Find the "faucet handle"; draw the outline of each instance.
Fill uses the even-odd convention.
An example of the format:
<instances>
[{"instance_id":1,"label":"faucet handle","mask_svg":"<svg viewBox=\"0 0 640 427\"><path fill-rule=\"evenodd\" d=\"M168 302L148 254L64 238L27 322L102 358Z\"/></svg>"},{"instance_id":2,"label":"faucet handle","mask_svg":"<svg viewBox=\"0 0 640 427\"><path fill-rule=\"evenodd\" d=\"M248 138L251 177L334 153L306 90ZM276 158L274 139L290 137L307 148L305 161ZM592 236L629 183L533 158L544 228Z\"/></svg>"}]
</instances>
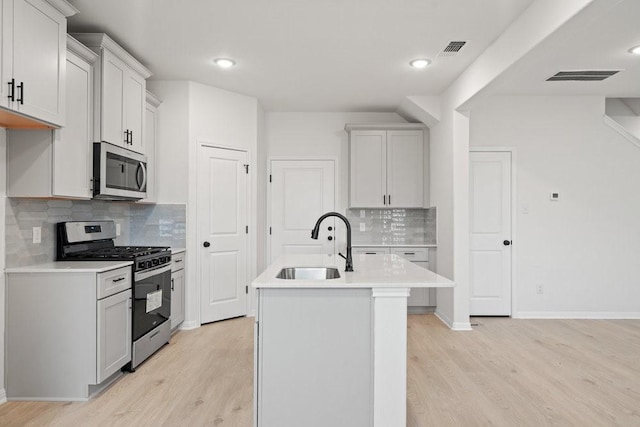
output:
<instances>
[{"instance_id":1,"label":"faucet handle","mask_svg":"<svg viewBox=\"0 0 640 427\"><path fill-rule=\"evenodd\" d=\"M347 259L342 253L338 253L339 256L346 260Z\"/></svg>"}]
</instances>

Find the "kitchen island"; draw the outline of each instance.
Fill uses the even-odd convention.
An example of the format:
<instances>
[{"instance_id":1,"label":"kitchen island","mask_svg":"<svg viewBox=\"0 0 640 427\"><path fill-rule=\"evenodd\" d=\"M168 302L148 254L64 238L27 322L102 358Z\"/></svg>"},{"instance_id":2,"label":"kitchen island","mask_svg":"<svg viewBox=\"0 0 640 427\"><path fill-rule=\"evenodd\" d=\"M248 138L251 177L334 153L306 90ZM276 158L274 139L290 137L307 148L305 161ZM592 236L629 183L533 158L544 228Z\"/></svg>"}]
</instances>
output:
<instances>
[{"instance_id":1,"label":"kitchen island","mask_svg":"<svg viewBox=\"0 0 640 427\"><path fill-rule=\"evenodd\" d=\"M334 255L284 255L265 270L252 284L257 290L257 306L255 336L254 425L259 427L318 426L364 426L389 427L406 426L407 298L411 288L454 287L453 282L396 255L357 255L353 257L354 272L344 272L344 259ZM302 276L280 271L292 267L320 267L338 269L340 278L311 278L319 270L307 270Z\"/></svg>"}]
</instances>

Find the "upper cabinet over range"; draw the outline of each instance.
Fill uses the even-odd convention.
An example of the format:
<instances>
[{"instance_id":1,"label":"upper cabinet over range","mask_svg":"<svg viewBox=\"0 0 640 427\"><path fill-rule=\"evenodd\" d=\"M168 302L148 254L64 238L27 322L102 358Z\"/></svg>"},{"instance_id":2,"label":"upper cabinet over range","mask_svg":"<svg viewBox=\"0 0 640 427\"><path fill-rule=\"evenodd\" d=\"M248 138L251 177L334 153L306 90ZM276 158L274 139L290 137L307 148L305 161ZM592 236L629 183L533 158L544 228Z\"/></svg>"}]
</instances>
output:
<instances>
[{"instance_id":1,"label":"upper cabinet over range","mask_svg":"<svg viewBox=\"0 0 640 427\"><path fill-rule=\"evenodd\" d=\"M426 159L425 154L424 134L425 126L421 124L398 123L381 125L373 124L346 124L345 129L349 134L349 151L350 165L349 208L425 208L424 180Z\"/></svg>"},{"instance_id":2,"label":"upper cabinet over range","mask_svg":"<svg viewBox=\"0 0 640 427\"><path fill-rule=\"evenodd\" d=\"M151 72L107 35L102 33L72 34L77 39L98 54L100 58L96 73L94 97L94 140L107 142L145 154L145 142L143 133L146 101L146 79L151 76Z\"/></svg>"},{"instance_id":3,"label":"upper cabinet over range","mask_svg":"<svg viewBox=\"0 0 640 427\"><path fill-rule=\"evenodd\" d=\"M10 128L47 128L65 126L65 75L67 18L79 12L73 6L63 0L1 0L0 18L2 39L0 59L2 63L0 67L1 78L0 93L0 126Z\"/></svg>"}]
</instances>

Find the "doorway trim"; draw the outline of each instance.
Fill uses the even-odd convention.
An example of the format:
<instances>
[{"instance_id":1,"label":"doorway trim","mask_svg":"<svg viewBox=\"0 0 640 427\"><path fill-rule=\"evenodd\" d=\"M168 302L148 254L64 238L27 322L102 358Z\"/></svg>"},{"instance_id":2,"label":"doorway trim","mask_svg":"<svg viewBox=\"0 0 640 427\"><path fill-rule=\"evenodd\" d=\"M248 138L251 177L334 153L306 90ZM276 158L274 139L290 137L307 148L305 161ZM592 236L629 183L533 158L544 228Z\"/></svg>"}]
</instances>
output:
<instances>
[{"instance_id":1,"label":"doorway trim","mask_svg":"<svg viewBox=\"0 0 640 427\"><path fill-rule=\"evenodd\" d=\"M511 314L510 318L519 318L518 312L517 283L517 256L519 244L517 236L517 186L517 160L516 156L517 150L515 146L469 146L469 152L509 152L511 155L511 236L515 244L511 246Z\"/></svg>"},{"instance_id":2,"label":"doorway trim","mask_svg":"<svg viewBox=\"0 0 640 427\"><path fill-rule=\"evenodd\" d=\"M266 236L265 243L266 247L264 251L264 265L268 267L271 257L271 235L269 232L272 222L271 214L272 200L272 189L269 179L272 173L272 161L334 161L334 207L337 212L340 206L339 202L342 196L340 182L340 164L337 156L267 156L266 180L267 184L266 207L266 219L264 232ZM336 240L336 245L338 244L338 240Z\"/></svg>"}]
</instances>

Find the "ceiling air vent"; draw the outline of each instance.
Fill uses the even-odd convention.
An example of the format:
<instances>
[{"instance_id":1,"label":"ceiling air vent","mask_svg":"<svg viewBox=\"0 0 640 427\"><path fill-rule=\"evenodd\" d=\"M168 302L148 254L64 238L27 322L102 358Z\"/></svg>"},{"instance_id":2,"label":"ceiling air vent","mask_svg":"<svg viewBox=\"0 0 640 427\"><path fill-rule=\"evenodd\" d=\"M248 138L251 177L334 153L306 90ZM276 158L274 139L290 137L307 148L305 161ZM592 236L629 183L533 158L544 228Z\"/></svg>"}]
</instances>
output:
<instances>
[{"instance_id":1,"label":"ceiling air vent","mask_svg":"<svg viewBox=\"0 0 640 427\"><path fill-rule=\"evenodd\" d=\"M579 70L575 71L561 71L550 77L545 81L601 81L606 79L618 73L621 70Z\"/></svg>"},{"instance_id":2,"label":"ceiling air vent","mask_svg":"<svg viewBox=\"0 0 640 427\"><path fill-rule=\"evenodd\" d=\"M457 54L467 42L465 41L451 41L437 56L442 57L453 56Z\"/></svg>"}]
</instances>

